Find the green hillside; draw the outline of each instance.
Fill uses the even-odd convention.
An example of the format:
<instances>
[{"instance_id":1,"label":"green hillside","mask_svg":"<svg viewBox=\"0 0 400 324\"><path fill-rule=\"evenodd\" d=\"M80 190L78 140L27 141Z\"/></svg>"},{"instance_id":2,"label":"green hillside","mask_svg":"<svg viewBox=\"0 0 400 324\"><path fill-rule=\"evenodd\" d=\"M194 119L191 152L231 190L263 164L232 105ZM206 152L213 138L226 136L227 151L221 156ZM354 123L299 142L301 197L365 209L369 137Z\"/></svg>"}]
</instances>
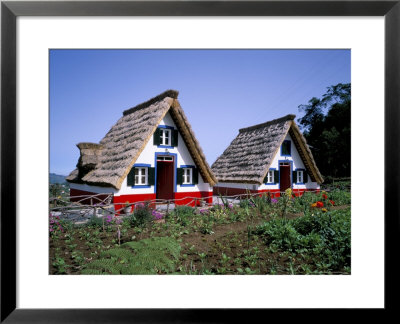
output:
<instances>
[{"instance_id":1,"label":"green hillside","mask_svg":"<svg viewBox=\"0 0 400 324\"><path fill-rule=\"evenodd\" d=\"M65 179L66 177L67 176L59 175L54 173L50 173L49 176L49 183L52 184L61 183L59 184L67 183Z\"/></svg>"}]
</instances>

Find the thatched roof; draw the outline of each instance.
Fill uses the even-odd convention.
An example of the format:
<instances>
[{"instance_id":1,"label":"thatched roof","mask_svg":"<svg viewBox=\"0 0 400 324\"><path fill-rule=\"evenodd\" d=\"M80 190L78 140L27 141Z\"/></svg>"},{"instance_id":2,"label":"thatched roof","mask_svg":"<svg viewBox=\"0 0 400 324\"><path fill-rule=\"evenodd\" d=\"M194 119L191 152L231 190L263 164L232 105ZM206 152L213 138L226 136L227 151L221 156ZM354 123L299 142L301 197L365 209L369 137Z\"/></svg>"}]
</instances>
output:
<instances>
[{"instance_id":1,"label":"thatched roof","mask_svg":"<svg viewBox=\"0 0 400 324\"><path fill-rule=\"evenodd\" d=\"M246 128L240 129L238 135L218 159L213 164L211 168L219 182L226 182L262 184L271 164L287 134L289 133L313 182L323 183L323 179L316 165L311 152L304 137L297 126L294 121L295 115L288 115L284 117Z\"/></svg>"},{"instance_id":2,"label":"thatched roof","mask_svg":"<svg viewBox=\"0 0 400 324\"><path fill-rule=\"evenodd\" d=\"M88 143L82 143L78 144L81 154L77 167L66 179L70 182L101 186L111 186L119 190L124 179L150 139L154 132L165 115L169 112L183 138L190 153L199 169L204 181L212 185L216 184L216 179L206 161L204 154L184 113L177 99L179 93L173 90L169 90L145 102L130 109L124 111L123 115L98 144Z\"/></svg>"}]
</instances>

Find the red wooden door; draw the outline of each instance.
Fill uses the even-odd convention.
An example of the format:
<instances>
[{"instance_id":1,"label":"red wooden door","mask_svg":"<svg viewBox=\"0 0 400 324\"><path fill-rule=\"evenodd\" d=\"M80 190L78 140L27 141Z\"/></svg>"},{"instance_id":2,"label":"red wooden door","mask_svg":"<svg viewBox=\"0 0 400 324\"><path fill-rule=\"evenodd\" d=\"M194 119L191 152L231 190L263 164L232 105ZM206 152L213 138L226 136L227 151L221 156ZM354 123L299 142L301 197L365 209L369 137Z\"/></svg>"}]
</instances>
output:
<instances>
[{"instance_id":1,"label":"red wooden door","mask_svg":"<svg viewBox=\"0 0 400 324\"><path fill-rule=\"evenodd\" d=\"M157 161L157 180L156 199L174 199L173 183L174 184L173 178L174 174L174 161Z\"/></svg>"},{"instance_id":2,"label":"red wooden door","mask_svg":"<svg viewBox=\"0 0 400 324\"><path fill-rule=\"evenodd\" d=\"M281 192L291 187L290 172L290 165L280 165L280 190Z\"/></svg>"}]
</instances>

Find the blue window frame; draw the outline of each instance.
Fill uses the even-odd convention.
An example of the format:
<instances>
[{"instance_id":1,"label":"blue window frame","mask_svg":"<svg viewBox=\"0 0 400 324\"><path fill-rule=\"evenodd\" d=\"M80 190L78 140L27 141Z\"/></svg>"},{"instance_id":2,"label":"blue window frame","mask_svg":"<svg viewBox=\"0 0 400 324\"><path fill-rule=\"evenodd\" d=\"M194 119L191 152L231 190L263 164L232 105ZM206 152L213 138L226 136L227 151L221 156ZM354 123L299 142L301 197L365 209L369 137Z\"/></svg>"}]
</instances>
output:
<instances>
[{"instance_id":1,"label":"blue window frame","mask_svg":"<svg viewBox=\"0 0 400 324\"><path fill-rule=\"evenodd\" d=\"M195 166L193 165L180 165L180 168L184 169L183 177L184 179L188 177L189 175L190 181L187 183L183 183L179 185L182 187L194 187L195 185L193 182L193 172L195 168Z\"/></svg>"},{"instance_id":2,"label":"blue window frame","mask_svg":"<svg viewBox=\"0 0 400 324\"><path fill-rule=\"evenodd\" d=\"M291 141L289 140L284 140L281 146L281 156L291 156Z\"/></svg>"},{"instance_id":3,"label":"blue window frame","mask_svg":"<svg viewBox=\"0 0 400 324\"><path fill-rule=\"evenodd\" d=\"M164 130L169 130L168 140L170 145L164 145L162 144L156 146L159 148L166 148L173 149L174 147L173 145L172 147L172 142L173 130L176 129L172 126L163 125L159 125L158 128L160 128ZM160 135L163 137L164 139L164 135Z\"/></svg>"},{"instance_id":4,"label":"blue window frame","mask_svg":"<svg viewBox=\"0 0 400 324\"><path fill-rule=\"evenodd\" d=\"M275 183L274 178L274 171L276 171L276 168L270 168L268 171L267 175L265 179L266 179L265 185L275 185L278 183ZM268 182L269 179L271 179L271 182Z\"/></svg>"},{"instance_id":5,"label":"blue window frame","mask_svg":"<svg viewBox=\"0 0 400 324\"><path fill-rule=\"evenodd\" d=\"M134 164L133 167L138 170L138 178L142 176L145 176L145 183L148 183L148 168L152 167L151 166L151 164ZM136 184L136 174L135 177L135 186L131 186L131 188L137 189L135 188L149 188L152 186L148 184ZM142 174L142 170L146 171L145 172L144 175ZM140 168L140 172L139 170Z\"/></svg>"},{"instance_id":6,"label":"blue window frame","mask_svg":"<svg viewBox=\"0 0 400 324\"><path fill-rule=\"evenodd\" d=\"M293 183L300 185L303 185L307 182L303 181L305 180L305 174L306 170L302 168L299 168L294 170L296 173L296 179L294 179ZM299 181L300 180L302 181Z\"/></svg>"}]
</instances>

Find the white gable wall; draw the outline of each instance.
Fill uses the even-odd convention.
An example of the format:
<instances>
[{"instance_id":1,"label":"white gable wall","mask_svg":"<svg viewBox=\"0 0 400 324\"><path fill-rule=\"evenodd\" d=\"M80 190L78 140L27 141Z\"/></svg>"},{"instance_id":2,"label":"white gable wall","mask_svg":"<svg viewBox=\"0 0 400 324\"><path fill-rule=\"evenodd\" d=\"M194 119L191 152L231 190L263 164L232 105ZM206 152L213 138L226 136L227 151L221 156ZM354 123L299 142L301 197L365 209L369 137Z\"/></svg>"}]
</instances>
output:
<instances>
[{"instance_id":1,"label":"white gable wall","mask_svg":"<svg viewBox=\"0 0 400 324\"><path fill-rule=\"evenodd\" d=\"M285 139L291 141L291 156L282 156L281 152L281 148L280 148L271 165L270 170L272 169L279 170L279 162L292 162L291 167L290 177L292 178L292 172L297 169L301 169L306 170L306 169L302 160L291 137L288 133ZM299 184L293 183L293 179L292 179L293 189L319 189L319 185L315 182L312 182L310 175L308 175L308 182L304 184ZM279 189L279 183L275 184L263 184L259 186L259 190L275 189Z\"/></svg>"},{"instance_id":2,"label":"white gable wall","mask_svg":"<svg viewBox=\"0 0 400 324\"><path fill-rule=\"evenodd\" d=\"M153 144L153 134L152 136L146 145L144 149L134 164L148 164L152 167L155 167L155 153L171 153L177 160L176 167L180 167L183 165L189 165L196 166L183 139L179 131L178 140L178 146L171 148L160 148ZM140 188L132 187L127 185L127 176L123 181L121 188L115 195L149 194L154 192L154 186L150 186L150 188ZM183 186L174 184L174 192L182 192L205 191L213 191L209 184L204 182L199 172L198 184L193 186ZM168 112L159 125L171 126L177 129L177 128L172 118ZM174 174L174 181L176 181L176 174Z\"/></svg>"}]
</instances>

